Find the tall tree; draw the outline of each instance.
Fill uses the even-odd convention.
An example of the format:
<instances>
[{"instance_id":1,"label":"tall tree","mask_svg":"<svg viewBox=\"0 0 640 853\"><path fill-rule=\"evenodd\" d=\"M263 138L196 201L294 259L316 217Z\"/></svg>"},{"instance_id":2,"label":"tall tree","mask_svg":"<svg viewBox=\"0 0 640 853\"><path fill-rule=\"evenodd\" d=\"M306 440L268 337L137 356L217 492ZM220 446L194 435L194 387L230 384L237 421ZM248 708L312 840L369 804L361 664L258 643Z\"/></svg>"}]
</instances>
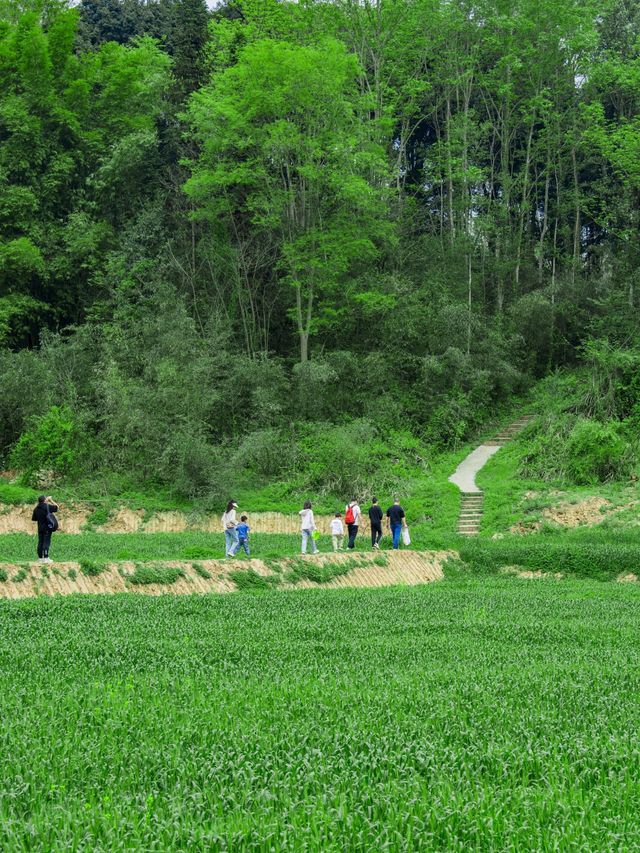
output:
<instances>
[{"instance_id":1,"label":"tall tree","mask_svg":"<svg viewBox=\"0 0 640 853\"><path fill-rule=\"evenodd\" d=\"M329 323L349 275L359 265L376 258L376 241L385 231L381 202L384 163L381 150L372 143L358 115L357 63L338 42L327 42L316 48L295 47L267 40L247 45L236 65L215 76L210 85L194 95L190 109L191 124L203 150L185 187L205 219L224 221L232 244L239 248L238 230L252 230L277 247L277 269L280 282L291 290L293 301L291 312L299 340L300 362L308 361L310 335L322 323Z\"/></svg>"}]
</instances>

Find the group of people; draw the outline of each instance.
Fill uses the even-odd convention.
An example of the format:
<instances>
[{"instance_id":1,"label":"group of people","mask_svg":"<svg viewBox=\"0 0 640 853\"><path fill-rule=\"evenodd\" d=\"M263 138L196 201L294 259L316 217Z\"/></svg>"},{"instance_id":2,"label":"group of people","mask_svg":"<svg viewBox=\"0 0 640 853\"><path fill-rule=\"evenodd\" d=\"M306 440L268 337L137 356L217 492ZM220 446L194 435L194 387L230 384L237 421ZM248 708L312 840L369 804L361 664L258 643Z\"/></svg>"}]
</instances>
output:
<instances>
[{"instance_id":1,"label":"group of people","mask_svg":"<svg viewBox=\"0 0 640 853\"><path fill-rule=\"evenodd\" d=\"M379 549L383 533L383 521L386 517L389 532L392 538L393 549L398 549L402 538L407 545L410 541L405 512L397 498L384 514L377 498L373 498L368 511L372 548ZM246 555L250 555L249 537L251 529L246 515L237 516L238 503L234 500L230 500L221 519L222 528L225 536L225 557L232 558L242 549ZM365 526L366 521L356 498L352 498L345 508L344 513L336 512L330 523L333 551L344 550L345 524L347 529L347 548L353 551L359 531ZM305 501L303 508L299 511L301 528L301 552L305 555L310 547L312 554L318 553L317 541L320 535L315 520L311 501Z\"/></svg>"},{"instance_id":2,"label":"group of people","mask_svg":"<svg viewBox=\"0 0 640 853\"><path fill-rule=\"evenodd\" d=\"M344 525L346 525L348 537L347 548L353 551L360 528L366 524L362 511L355 497L345 507L344 515L340 512L336 512L330 523L333 551L343 550L344 534ZM405 512L397 498L386 512L386 518L394 549L399 549L402 535L406 545L410 542ZM314 555L318 551L316 541L319 536L310 501L306 501L303 508L300 512L302 540L301 550L304 555L307 551L308 544L310 541ZM385 516L377 498L374 497L368 511L372 548L379 549L383 534L383 520Z\"/></svg>"},{"instance_id":3,"label":"group of people","mask_svg":"<svg viewBox=\"0 0 640 853\"><path fill-rule=\"evenodd\" d=\"M234 557L241 549L246 556L250 556L250 528L247 515L237 516L238 503L234 500L229 500L221 521L225 537L225 557ZM348 535L347 548L353 551L359 531L366 523L356 497L345 506L344 515L337 511L329 524L334 552L342 550L346 525ZM40 562L51 563L49 552L52 534L59 527L55 514L59 509L50 496L41 495L32 514L32 521L37 523L38 535L37 553ZM315 520L311 502L306 500L300 513L302 539L301 546L302 554L306 554L309 545L313 554L318 553L317 540L320 536ZM409 537L404 509L397 498L386 512L386 518L394 549L399 549L401 536L408 545ZM383 534L383 521L385 517L377 499L373 498L372 503L368 510L372 548L379 549Z\"/></svg>"}]
</instances>

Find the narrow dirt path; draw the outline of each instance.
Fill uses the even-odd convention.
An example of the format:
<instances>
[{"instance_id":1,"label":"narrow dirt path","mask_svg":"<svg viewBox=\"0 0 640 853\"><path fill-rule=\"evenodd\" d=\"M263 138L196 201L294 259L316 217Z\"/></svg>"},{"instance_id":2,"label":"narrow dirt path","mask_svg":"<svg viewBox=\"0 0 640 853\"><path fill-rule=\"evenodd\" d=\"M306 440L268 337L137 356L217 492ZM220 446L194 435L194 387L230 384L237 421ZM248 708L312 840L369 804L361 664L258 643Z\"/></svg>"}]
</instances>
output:
<instances>
[{"instance_id":1,"label":"narrow dirt path","mask_svg":"<svg viewBox=\"0 0 640 853\"><path fill-rule=\"evenodd\" d=\"M458 466L455 472L447 479L459 488L462 494L460 511L457 530L461 535L478 535L482 520L484 495L481 489L477 486L475 478L478 473L495 453L528 425L533 417L526 414L502 430L492 439L474 449Z\"/></svg>"}]
</instances>

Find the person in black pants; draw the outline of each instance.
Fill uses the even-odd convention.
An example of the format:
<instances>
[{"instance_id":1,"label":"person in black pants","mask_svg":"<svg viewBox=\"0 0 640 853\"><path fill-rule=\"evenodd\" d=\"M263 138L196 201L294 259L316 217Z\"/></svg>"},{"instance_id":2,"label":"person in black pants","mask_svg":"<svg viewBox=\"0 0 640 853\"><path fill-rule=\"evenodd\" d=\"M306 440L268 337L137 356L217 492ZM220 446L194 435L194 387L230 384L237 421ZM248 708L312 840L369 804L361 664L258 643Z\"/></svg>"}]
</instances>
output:
<instances>
[{"instance_id":1,"label":"person in black pants","mask_svg":"<svg viewBox=\"0 0 640 853\"><path fill-rule=\"evenodd\" d=\"M37 552L40 562L53 562L49 558L49 551L52 534L57 527L57 521L52 514L58 511L58 506L53 502L51 496L41 496L38 499L38 503L33 512L32 517L32 522L37 522L38 528L38 541Z\"/></svg>"},{"instance_id":2,"label":"person in black pants","mask_svg":"<svg viewBox=\"0 0 640 853\"><path fill-rule=\"evenodd\" d=\"M368 513L370 522L372 547L375 549L379 549L379 543L383 535L382 526L383 513L378 503L378 499L374 497L372 500L372 505L369 509Z\"/></svg>"}]
</instances>

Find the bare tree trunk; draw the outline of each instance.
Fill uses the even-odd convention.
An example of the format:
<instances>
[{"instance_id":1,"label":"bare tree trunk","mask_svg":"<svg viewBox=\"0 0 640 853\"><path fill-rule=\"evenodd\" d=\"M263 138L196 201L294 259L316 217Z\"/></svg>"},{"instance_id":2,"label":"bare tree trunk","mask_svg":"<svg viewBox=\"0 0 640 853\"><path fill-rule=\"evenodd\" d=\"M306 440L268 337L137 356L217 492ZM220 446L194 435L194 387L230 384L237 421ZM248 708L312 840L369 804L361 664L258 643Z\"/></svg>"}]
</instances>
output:
<instances>
[{"instance_id":1,"label":"bare tree trunk","mask_svg":"<svg viewBox=\"0 0 640 853\"><path fill-rule=\"evenodd\" d=\"M516 255L515 280L516 294L519 293L522 246L524 236L525 218L527 207L529 191L529 175L531 159L531 151L534 128L534 122L532 121L529 131L527 142L526 157L524 169L523 184L519 222L518 238Z\"/></svg>"},{"instance_id":2,"label":"bare tree trunk","mask_svg":"<svg viewBox=\"0 0 640 853\"><path fill-rule=\"evenodd\" d=\"M572 284L575 284L575 278L580 256L581 240L581 215L579 191L579 181L577 165L577 160L575 147L572 147L571 153L573 174L574 192L575 214L573 234L573 241L572 278Z\"/></svg>"},{"instance_id":3,"label":"bare tree trunk","mask_svg":"<svg viewBox=\"0 0 640 853\"><path fill-rule=\"evenodd\" d=\"M544 261L544 244L548 228L549 218L548 212L551 174L550 169L550 146L548 143L545 171L544 208L542 225L540 234L539 245L538 270L538 282L541 287L542 284Z\"/></svg>"},{"instance_id":4,"label":"bare tree trunk","mask_svg":"<svg viewBox=\"0 0 640 853\"><path fill-rule=\"evenodd\" d=\"M468 275L468 307L467 330L467 356L470 356L472 331L472 261L471 252L467 255Z\"/></svg>"},{"instance_id":5,"label":"bare tree trunk","mask_svg":"<svg viewBox=\"0 0 640 853\"><path fill-rule=\"evenodd\" d=\"M453 186L451 139L451 107L450 96L447 94L446 105L446 128L447 150L447 176L448 198L448 209L449 221L450 239L452 246L455 238L455 223L454 218L453 195L454 191Z\"/></svg>"}]
</instances>

